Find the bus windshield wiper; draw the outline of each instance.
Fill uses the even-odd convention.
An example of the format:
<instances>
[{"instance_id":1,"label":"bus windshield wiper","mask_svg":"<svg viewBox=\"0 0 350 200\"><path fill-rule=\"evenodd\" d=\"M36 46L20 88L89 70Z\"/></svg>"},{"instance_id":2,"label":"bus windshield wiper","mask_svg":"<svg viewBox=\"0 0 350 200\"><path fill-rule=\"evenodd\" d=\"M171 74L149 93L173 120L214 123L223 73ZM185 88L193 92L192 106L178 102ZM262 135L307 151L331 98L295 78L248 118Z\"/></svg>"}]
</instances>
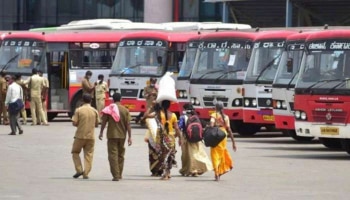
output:
<instances>
[{"instance_id":1,"label":"bus windshield wiper","mask_svg":"<svg viewBox=\"0 0 350 200\"><path fill-rule=\"evenodd\" d=\"M281 56L283 54L280 54L273 59L266 65L264 67L259 74L256 79L255 83L256 85L259 79L267 69L271 67L275 60Z\"/></svg>"},{"instance_id":2,"label":"bus windshield wiper","mask_svg":"<svg viewBox=\"0 0 350 200\"><path fill-rule=\"evenodd\" d=\"M299 74L299 71L293 75L291 79L288 83L286 89L289 89L291 85L292 81L293 81L297 74Z\"/></svg>"},{"instance_id":3,"label":"bus windshield wiper","mask_svg":"<svg viewBox=\"0 0 350 200\"><path fill-rule=\"evenodd\" d=\"M215 81L216 82L217 81L224 76L229 74L230 73L234 73L240 71L242 71L242 69L238 69L240 70L235 70L223 71L223 73L216 78Z\"/></svg>"},{"instance_id":4,"label":"bus windshield wiper","mask_svg":"<svg viewBox=\"0 0 350 200\"><path fill-rule=\"evenodd\" d=\"M17 54L10 59L8 61L2 68L1 71L2 73L5 69L6 70L9 65L9 63L10 63L16 59L19 55L20 54Z\"/></svg>"},{"instance_id":5,"label":"bus windshield wiper","mask_svg":"<svg viewBox=\"0 0 350 200\"><path fill-rule=\"evenodd\" d=\"M303 91L308 92L312 89L310 88L312 88L316 85L320 83L326 83L335 81L339 81L343 80L338 78L336 79L328 79L320 80L312 84Z\"/></svg>"},{"instance_id":6,"label":"bus windshield wiper","mask_svg":"<svg viewBox=\"0 0 350 200\"><path fill-rule=\"evenodd\" d=\"M137 65L132 65L124 68L120 74L121 77L127 70L136 68L137 67L141 66L141 64L135 64Z\"/></svg>"},{"instance_id":7,"label":"bus windshield wiper","mask_svg":"<svg viewBox=\"0 0 350 200\"><path fill-rule=\"evenodd\" d=\"M346 81L350 80L350 78L345 78L339 81L341 82L337 84L336 85L329 89L328 94L330 94L334 92L336 88L340 86L341 85L343 85Z\"/></svg>"},{"instance_id":8,"label":"bus windshield wiper","mask_svg":"<svg viewBox=\"0 0 350 200\"><path fill-rule=\"evenodd\" d=\"M212 70L205 73L201 75L198 79L201 79L205 76L212 73L215 73L223 71L223 69L219 69L221 70Z\"/></svg>"}]
</instances>

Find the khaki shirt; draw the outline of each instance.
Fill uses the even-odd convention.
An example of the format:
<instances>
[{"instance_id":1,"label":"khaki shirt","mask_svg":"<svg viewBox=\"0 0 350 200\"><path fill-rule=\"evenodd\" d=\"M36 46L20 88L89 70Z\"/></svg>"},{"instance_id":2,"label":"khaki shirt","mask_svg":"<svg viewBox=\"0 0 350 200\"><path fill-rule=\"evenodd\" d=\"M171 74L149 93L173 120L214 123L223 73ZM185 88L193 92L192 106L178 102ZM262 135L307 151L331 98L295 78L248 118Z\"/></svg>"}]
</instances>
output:
<instances>
[{"instance_id":1,"label":"khaki shirt","mask_svg":"<svg viewBox=\"0 0 350 200\"><path fill-rule=\"evenodd\" d=\"M87 93L91 94L92 97L94 97L94 90L90 88L94 87L93 86L92 84L88 79L84 78L82 82L82 88L83 94Z\"/></svg>"},{"instance_id":2,"label":"khaki shirt","mask_svg":"<svg viewBox=\"0 0 350 200\"><path fill-rule=\"evenodd\" d=\"M24 80L24 84L28 84L28 86L30 89L30 93L31 97L41 97L42 91L43 86L44 88L44 82L43 78L38 75L39 74L35 74L30 77L30 78L25 81Z\"/></svg>"},{"instance_id":3,"label":"khaki shirt","mask_svg":"<svg viewBox=\"0 0 350 200\"><path fill-rule=\"evenodd\" d=\"M77 129L75 133L75 138L82 139L95 139L95 134L94 136L95 129L98 125L99 121L99 116L97 110L90 106L90 104L83 104L82 106L76 109L72 119L73 122L77 123Z\"/></svg>"},{"instance_id":4,"label":"khaki shirt","mask_svg":"<svg viewBox=\"0 0 350 200\"><path fill-rule=\"evenodd\" d=\"M120 120L119 122L115 122L112 116L107 114L103 114L102 119L102 120L106 120L108 124L107 131L107 138L110 139L119 138L121 139L126 138L127 130L127 126L130 122L131 121L131 117L128 109L120 104L121 103L117 103L120 115Z\"/></svg>"},{"instance_id":5,"label":"khaki shirt","mask_svg":"<svg viewBox=\"0 0 350 200\"><path fill-rule=\"evenodd\" d=\"M149 108L152 106L153 99L154 100L155 100L157 96L158 91L157 90L155 87L148 86L144 88L145 97L146 101L146 107Z\"/></svg>"},{"instance_id":6,"label":"khaki shirt","mask_svg":"<svg viewBox=\"0 0 350 200\"><path fill-rule=\"evenodd\" d=\"M106 96L105 93L108 92L108 86L106 82L104 80L100 85L98 80L96 87L95 86L96 99L105 99Z\"/></svg>"},{"instance_id":7,"label":"khaki shirt","mask_svg":"<svg viewBox=\"0 0 350 200\"><path fill-rule=\"evenodd\" d=\"M46 77L42 77L43 79L43 87L48 88L49 88L49 82L47 78Z\"/></svg>"},{"instance_id":8,"label":"khaki shirt","mask_svg":"<svg viewBox=\"0 0 350 200\"><path fill-rule=\"evenodd\" d=\"M27 87L23 79L19 79L21 80L16 80L16 83L22 87L23 95L23 99L21 99L25 101L26 99L25 98L27 94Z\"/></svg>"},{"instance_id":9,"label":"khaki shirt","mask_svg":"<svg viewBox=\"0 0 350 200\"><path fill-rule=\"evenodd\" d=\"M7 91L7 83L4 77L0 77L0 97L1 101L5 101L5 99Z\"/></svg>"}]
</instances>

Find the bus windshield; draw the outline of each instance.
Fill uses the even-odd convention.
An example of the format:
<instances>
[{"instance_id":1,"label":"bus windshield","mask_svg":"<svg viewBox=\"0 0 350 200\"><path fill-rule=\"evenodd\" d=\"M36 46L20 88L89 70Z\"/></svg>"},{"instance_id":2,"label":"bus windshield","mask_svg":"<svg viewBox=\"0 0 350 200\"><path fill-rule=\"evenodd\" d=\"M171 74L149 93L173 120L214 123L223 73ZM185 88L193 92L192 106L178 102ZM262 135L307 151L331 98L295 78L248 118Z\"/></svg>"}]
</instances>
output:
<instances>
[{"instance_id":1,"label":"bus windshield","mask_svg":"<svg viewBox=\"0 0 350 200\"><path fill-rule=\"evenodd\" d=\"M8 73L12 73L31 74L33 68L46 72L45 64L45 60L44 43L40 41L36 41L30 40L27 41L23 40L5 40L2 44L0 51L0 70L4 70Z\"/></svg>"},{"instance_id":2,"label":"bus windshield","mask_svg":"<svg viewBox=\"0 0 350 200\"><path fill-rule=\"evenodd\" d=\"M294 86L296 82L296 77L299 71L304 51L304 48L301 49L299 48L288 47L290 46L287 47L288 50L283 52L280 63L279 64L277 73L274 82L274 84L287 85ZM295 44L292 45L295 46Z\"/></svg>"},{"instance_id":3,"label":"bus windshield","mask_svg":"<svg viewBox=\"0 0 350 200\"><path fill-rule=\"evenodd\" d=\"M220 41L218 42L202 42L199 46L199 53L196 59L195 65L192 74L191 79L231 80L244 79L246 69L249 61L248 56L250 53L251 45L243 41Z\"/></svg>"},{"instance_id":4,"label":"bus windshield","mask_svg":"<svg viewBox=\"0 0 350 200\"><path fill-rule=\"evenodd\" d=\"M252 81L257 83L262 82L266 83L267 82L272 84L276 74L279 63L281 59L281 55L285 48L284 46L284 42L256 42L254 46L251 59L248 68L247 75L244 81Z\"/></svg>"},{"instance_id":5,"label":"bus windshield","mask_svg":"<svg viewBox=\"0 0 350 200\"><path fill-rule=\"evenodd\" d=\"M178 78L182 77L186 78L190 77L195 60L197 52L197 48L190 48L188 46L184 56L180 70L178 77Z\"/></svg>"},{"instance_id":6,"label":"bus windshield","mask_svg":"<svg viewBox=\"0 0 350 200\"><path fill-rule=\"evenodd\" d=\"M339 89L350 88L349 80L350 76L350 68L346 67L350 64L350 51L344 50L324 50L320 51L316 50L314 51L309 51L305 58L303 59L302 66L300 70L300 74L297 83L297 87L301 88L310 87L318 88L322 86L324 88L332 88L337 85L335 89Z\"/></svg>"},{"instance_id":7,"label":"bus windshield","mask_svg":"<svg viewBox=\"0 0 350 200\"><path fill-rule=\"evenodd\" d=\"M117 47L117 43L69 43L69 52L71 60L71 68L74 69L110 69L112 65L114 57L116 53Z\"/></svg>"},{"instance_id":8,"label":"bus windshield","mask_svg":"<svg viewBox=\"0 0 350 200\"><path fill-rule=\"evenodd\" d=\"M154 46L119 46L111 71L111 75L121 75L128 76L132 75L141 76L150 76L148 75L157 76L162 76L166 68L166 61L167 59L166 48L161 46L160 47Z\"/></svg>"}]
</instances>

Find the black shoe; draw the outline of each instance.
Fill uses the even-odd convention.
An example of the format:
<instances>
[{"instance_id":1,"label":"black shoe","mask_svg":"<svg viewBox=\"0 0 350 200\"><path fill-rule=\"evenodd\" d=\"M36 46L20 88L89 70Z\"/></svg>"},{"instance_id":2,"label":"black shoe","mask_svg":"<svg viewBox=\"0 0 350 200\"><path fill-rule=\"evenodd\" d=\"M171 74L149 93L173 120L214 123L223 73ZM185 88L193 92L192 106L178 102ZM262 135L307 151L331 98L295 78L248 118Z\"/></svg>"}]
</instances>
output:
<instances>
[{"instance_id":1,"label":"black shoe","mask_svg":"<svg viewBox=\"0 0 350 200\"><path fill-rule=\"evenodd\" d=\"M119 179L115 177L115 178L112 179L112 181L119 181Z\"/></svg>"},{"instance_id":2,"label":"black shoe","mask_svg":"<svg viewBox=\"0 0 350 200\"><path fill-rule=\"evenodd\" d=\"M89 177L87 176L83 176L83 179L89 179Z\"/></svg>"},{"instance_id":3,"label":"black shoe","mask_svg":"<svg viewBox=\"0 0 350 200\"><path fill-rule=\"evenodd\" d=\"M79 172L81 173L77 173L73 175L73 178L79 178L82 174L83 176L83 172Z\"/></svg>"},{"instance_id":4,"label":"black shoe","mask_svg":"<svg viewBox=\"0 0 350 200\"><path fill-rule=\"evenodd\" d=\"M23 130L19 130L19 134L23 134Z\"/></svg>"},{"instance_id":5,"label":"black shoe","mask_svg":"<svg viewBox=\"0 0 350 200\"><path fill-rule=\"evenodd\" d=\"M16 133L12 132L7 135L16 135Z\"/></svg>"}]
</instances>

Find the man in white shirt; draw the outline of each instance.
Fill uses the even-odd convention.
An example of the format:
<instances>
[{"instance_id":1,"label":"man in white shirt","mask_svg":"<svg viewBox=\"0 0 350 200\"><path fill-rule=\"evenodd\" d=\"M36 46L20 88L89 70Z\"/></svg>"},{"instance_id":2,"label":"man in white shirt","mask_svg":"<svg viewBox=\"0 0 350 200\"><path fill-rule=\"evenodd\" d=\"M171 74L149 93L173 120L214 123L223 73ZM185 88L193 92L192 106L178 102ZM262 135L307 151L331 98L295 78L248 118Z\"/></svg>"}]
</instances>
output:
<instances>
[{"instance_id":1,"label":"man in white shirt","mask_svg":"<svg viewBox=\"0 0 350 200\"><path fill-rule=\"evenodd\" d=\"M23 99L23 92L21 86L15 82L15 78L11 76L7 75L6 77L8 81L9 85L6 96L5 103L6 109L8 110L10 102L11 103L17 102L15 101L18 99ZM10 122L11 132L9 135L16 135L16 129L18 126L19 134L23 134L23 130L19 122L19 115L20 109L19 111L15 113L9 112L9 118Z\"/></svg>"}]
</instances>

